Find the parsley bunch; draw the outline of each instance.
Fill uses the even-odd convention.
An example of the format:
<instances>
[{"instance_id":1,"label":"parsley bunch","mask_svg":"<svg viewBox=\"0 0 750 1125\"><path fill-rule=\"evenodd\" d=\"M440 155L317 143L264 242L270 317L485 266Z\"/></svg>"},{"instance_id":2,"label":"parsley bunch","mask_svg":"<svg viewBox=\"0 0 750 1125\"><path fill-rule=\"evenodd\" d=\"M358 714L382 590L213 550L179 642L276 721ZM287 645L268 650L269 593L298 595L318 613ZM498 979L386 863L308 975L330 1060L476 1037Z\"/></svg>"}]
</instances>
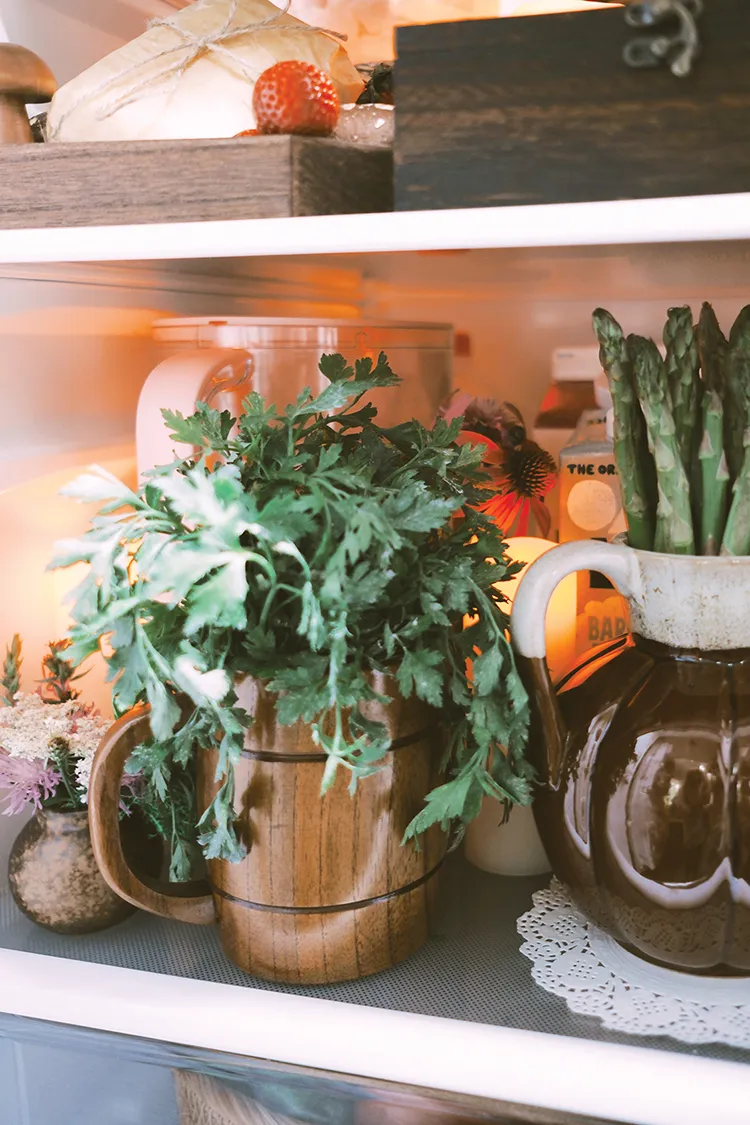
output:
<instances>
[{"instance_id":1,"label":"parsley bunch","mask_svg":"<svg viewBox=\"0 0 750 1125\"><path fill-rule=\"evenodd\" d=\"M104 506L83 538L59 544L54 566L89 563L89 573L75 594L70 658L78 664L105 640L117 714L146 699L151 704L152 737L131 763L148 778L155 822L172 843L172 878L188 878L196 828L191 802L186 800L196 753L209 745L218 749L221 790L197 825L197 840L207 858L241 859L243 851L235 829L233 764L238 760L250 718L238 705L233 683L241 675L256 677L277 693L280 723L308 722L327 757L324 790L344 768L353 784L379 768L390 745L385 727L364 717L359 706L375 697L371 672L390 672L404 697L414 696L441 710L447 737L444 784L432 792L405 835L414 840L433 823L469 822L487 793L505 802L530 803L532 771L523 754L528 728L527 700L509 648L505 599L492 584L518 571L507 559L502 533L472 506L482 502L481 449L456 444L461 420L427 429L415 421L380 429L368 393L398 384L384 355L348 366L340 355L325 356L319 367L330 383L316 399L307 388L283 413L252 392L239 420L200 404L192 417L164 412L174 439L196 449L190 459L153 471L137 493L100 469L91 470L65 491L82 502L101 501Z\"/></svg>"}]
</instances>

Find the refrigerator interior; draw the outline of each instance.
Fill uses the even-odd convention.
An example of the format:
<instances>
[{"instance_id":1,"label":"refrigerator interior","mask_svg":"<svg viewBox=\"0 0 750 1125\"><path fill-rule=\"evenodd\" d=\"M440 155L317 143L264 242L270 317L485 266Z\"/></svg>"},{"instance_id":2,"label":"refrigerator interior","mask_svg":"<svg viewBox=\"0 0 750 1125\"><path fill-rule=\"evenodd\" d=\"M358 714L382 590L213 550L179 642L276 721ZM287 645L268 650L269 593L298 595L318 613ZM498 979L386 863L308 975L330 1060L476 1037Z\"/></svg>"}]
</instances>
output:
<instances>
[{"instance_id":1,"label":"refrigerator interior","mask_svg":"<svg viewBox=\"0 0 750 1125\"><path fill-rule=\"evenodd\" d=\"M132 481L135 475L135 414L140 388L161 355L151 336L156 319L181 316L285 316L382 319L453 324L457 337L452 385L474 395L510 400L520 408L529 430L550 378L552 351L560 346L591 347L590 313L598 305L607 305L629 331L659 336L668 306L711 300L721 321L731 321L750 291L750 252L743 242L559 249L491 250L110 264L0 267L0 510L6 542L14 545L0 556L2 588L13 593L0 601L0 644L18 631L25 641L24 689L34 686L46 642L63 633L67 623L64 598L79 576L73 571L47 573L54 542L83 532L91 512L59 496L59 489L89 463L99 463ZM87 695L105 710L109 699L101 668L93 667L87 681Z\"/></svg>"},{"instance_id":2,"label":"refrigerator interior","mask_svg":"<svg viewBox=\"0 0 750 1125\"><path fill-rule=\"evenodd\" d=\"M550 377L550 355L557 346L591 346L590 312L603 303L632 331L658 335L668 306L712 300L721 320L731 320L750 293L750 253L743 243L529 250L501 250L145 263L82 266L4 267L0 270L0 512L6 548L0 556L0 646L16 631L25 639L24 690L33 688L46 642L65 631L64 595L76 576L45 573L55 540L80 534L90 513L58 495L61 486L92 461L134 480L134 418L139 389L158 357L150 332L154 319L177 316L271 315L369 318L452 323L461 340L454 364L454 386L469 393L514 401L530 426ZM116 1043L93 1058L71 1032L69 1050L61 1043L22 1041L0 1027L0 1083L3 1125L176 1125L178 1116L169 1063L118 1058ZM0 816L0 889L5 890L5 858L21 822ZM86 682L86 696L106 711L108 696L101 668L93 666Z\"/></svg>"}]
</instances>

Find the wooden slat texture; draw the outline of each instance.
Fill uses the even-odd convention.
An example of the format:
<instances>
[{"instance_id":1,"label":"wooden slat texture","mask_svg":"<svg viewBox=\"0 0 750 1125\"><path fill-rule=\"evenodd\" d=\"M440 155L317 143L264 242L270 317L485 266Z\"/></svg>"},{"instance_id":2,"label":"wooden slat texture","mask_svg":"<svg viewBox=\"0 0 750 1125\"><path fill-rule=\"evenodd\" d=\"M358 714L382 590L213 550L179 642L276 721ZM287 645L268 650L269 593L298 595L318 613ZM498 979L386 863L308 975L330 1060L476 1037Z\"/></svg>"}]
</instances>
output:
<instances>
[{"instance_id":1,"label":"wooden slat texture","mask_svg":"<svg viewBox=\"0 0 750 1125\"><path fill-rule=\"evenodd\" d=\"M361 781L354 796L348 792L349 774L342 768L326 797L319 795L325 764L306 724L283 728L276 725L273 697L260 690L256 682L246 680L238 688L241 704L256 718L246 737L246 754L236 768L236 808L251 851L239 865L213 861L208 864L225 951L236 964L253 974L294 983L321 983L352 979L388 968L419 948L427 938L438 869L445 852L447 838L437 827L426 834L421 849L400 845L406 826L423 805L425 794L438 783L442 744L435 713L421 703L403 700L388 682L377 686L395 700L391 706L367 705L369 716L386 722L396 746L379 772ZM200 805L205 808L215 792L215 753L199 758Z\"/></svg>"},{"instance_id":2,"label":"wooden slat texture","mask_svg":"<svg viewBox=\"0 0 750 1125\"><path fill-rule=\"evenodd\" d=\"M396 210L413 210L567 202L743 192L750 190L750 146L747 142L750 113L750 3L746 0L707 0L700 25L704 49L692 76L678 80L666 68L632 71L622 60L623 46L636 34L625 26L621 9L399 28L397 32Z\"/></svg>"},{"instance_id":3,"label":"wooden slat texture","mask_svg":"<svg viewBox=\"0 0 750 1125\"><path fill-rule=\"evenodd\" d=\"M208 863L210 885L178 887L142 881L128 866L117 830L122 772L133 750L149 734L149 708L140 706L121 718L102 741L92 771L90 814L92 840L97 862L109 886L127 901L158 914L202 924L218 919L223 947L231 960L246 972L279 981L306 984L351 980L386 969L416 951L428 937L439 873L448 839L437 825L424 834L421 848L400 845L407 825L422 808L426 794L439 783L444 745L437 712L416 700L404 701L389 677L372 676L372 687L393 699L391 705L367 704L368 716L385 722L393 745L380 772L361 780L354 795L349 793L347 770L341 769L326 796L320 797L325 761L306 723L281 728L276 721L275 698L249 677L237 683L238 701L256 720L246 734L244 754L237 765L235 807L249 854L237 865L215 859ZM197 759L199 810L206 809L216 793L217 752L205 751Z\"/></svg>"},{"instance_id":4,"label":"wooden slat texture","mask_svg":"<svg viewBox=\"0 0 750 1125\"><path fill-rule=\"evenodd\" d=\"M226 139L188 141L13 145L0 146L0 229L188 222L391 211L393 196L392 153L386 149L351 145L331 139L275 136L240 140Z\"/></svg>"}]
</instances>

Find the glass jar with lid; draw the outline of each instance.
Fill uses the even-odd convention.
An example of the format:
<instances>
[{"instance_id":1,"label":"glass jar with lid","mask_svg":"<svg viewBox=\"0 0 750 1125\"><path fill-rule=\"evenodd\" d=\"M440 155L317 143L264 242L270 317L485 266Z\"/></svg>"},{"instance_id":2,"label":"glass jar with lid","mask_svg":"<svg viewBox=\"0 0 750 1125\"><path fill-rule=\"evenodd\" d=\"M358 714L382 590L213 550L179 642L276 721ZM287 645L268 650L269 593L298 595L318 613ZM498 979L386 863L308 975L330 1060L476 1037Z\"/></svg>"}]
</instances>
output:
<instances>
[{"instance_id":1,"label":"glass jar with lid","mask_svg":"<svg viewBox=\"0 0 750 1125\"><path fill-rule=\"evenodd\" d=\"M160 412L166 408L190 414L199 400L238 416L246 395L253 389L281 409L307 387L316 395L327 383L318 366L323 355L340 352L350 362L369 355L374 361L380 352L385 352L394 371L403 380L400 388L372 393L371 400L378 408L381 425L392 425L412 417L430 426L452 386L453 329L447 324L414 324L380 321L232 317L159 320L153 328L159 349L165 357L146 380L139 401L137 419L137 446L139 471L174 460L175 450Z\"/></svg>"}]
</instances>

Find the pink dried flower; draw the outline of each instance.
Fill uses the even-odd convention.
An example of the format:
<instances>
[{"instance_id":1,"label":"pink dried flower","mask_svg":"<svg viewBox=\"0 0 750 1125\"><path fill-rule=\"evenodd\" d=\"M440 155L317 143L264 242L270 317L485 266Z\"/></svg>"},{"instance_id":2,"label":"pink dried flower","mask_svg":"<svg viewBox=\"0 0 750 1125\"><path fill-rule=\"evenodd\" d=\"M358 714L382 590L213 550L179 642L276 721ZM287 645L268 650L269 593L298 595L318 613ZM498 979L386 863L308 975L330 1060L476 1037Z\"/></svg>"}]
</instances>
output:
<instances>
[{"instance_id":1,"label":"pink dried flower","mask_svg":"<svg viewBox=\"0 0 750 1125\"><path fill-rule=\"evenodd\" d=\"M62 778L58 771L46 765L42 759L26 759L14 758L4 753L0 753L0 788L9 790L5 802L4 815L15 815L24 811L28 804L33 804L36 809L43 808L42 802L53 797Z\"/></svg>"}]
</instances>

